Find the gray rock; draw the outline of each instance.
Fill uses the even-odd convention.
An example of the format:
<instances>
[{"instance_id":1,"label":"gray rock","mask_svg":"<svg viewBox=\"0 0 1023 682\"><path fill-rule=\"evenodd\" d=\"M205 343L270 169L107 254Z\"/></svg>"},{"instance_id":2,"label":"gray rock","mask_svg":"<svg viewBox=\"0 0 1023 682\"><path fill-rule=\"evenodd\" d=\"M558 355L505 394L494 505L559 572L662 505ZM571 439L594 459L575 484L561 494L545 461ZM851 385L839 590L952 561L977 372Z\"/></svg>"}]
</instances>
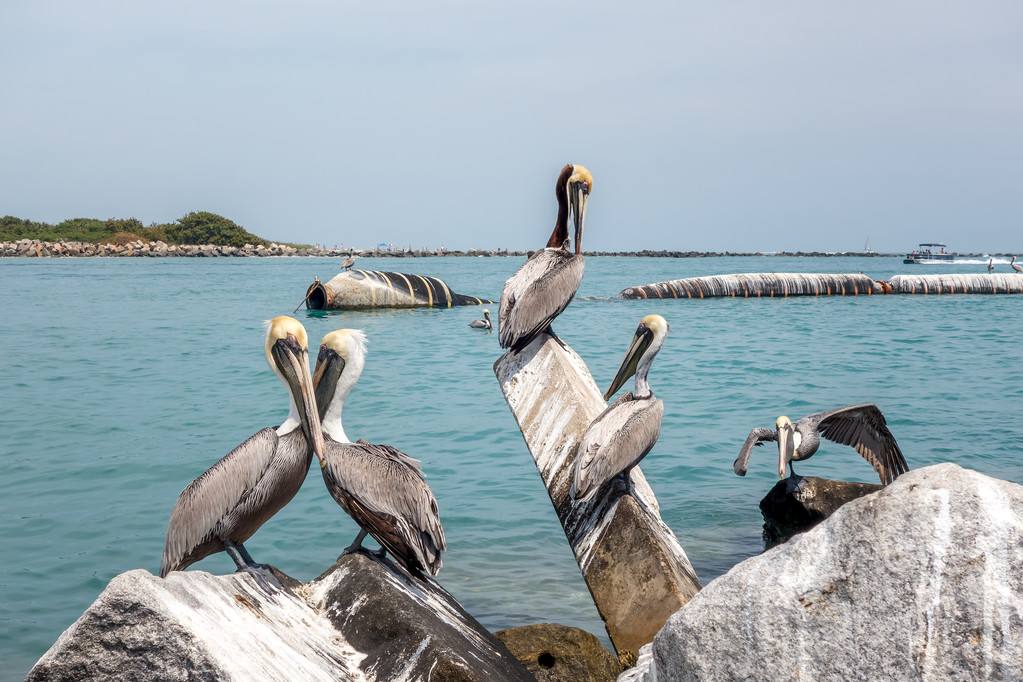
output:
<instances>
[{"instance_id":1,"label":"gray rock","mask_svg":"<svg viewBox=\"0 0 1023 682\"><path fill-rule=\"evenodd\" d=\"M593 682L610 682L616 679L623 668L618 660L594 635L579 628L556 624L544 623L516 627L498 631L496 635L536 680L543 682L576 682L582 680Z\"/></svg>"},{"instance_id":2,"label":"gray rock","mask_svg":"<svg viewBox=\"0 0 1023 682\"><path fill-rule=\"evenodd\" d=\"M400 680L530 680L529 675L506 649L434 582L414 581L386 561L359 554L342 557L328 572L304 586L280 574L288 590L266 596L247 575L214 576L200 571L173 573L165 580L139 569L116 577L86 612L64 633L30 671L27 680Z\"/></svg>"},{"instance_id":3,"label":"gray rock","mask_svg":"<svg viewBox=\"0 0 1023 682\"><path fill-rule=\"evenodd\" d=\"M633 672L632 680L877 680L1022 679L1023 675L1023 486L998 480L949 463L908 472L882 491L847 503L819 526L759 556L744 561L706 587L670 619L654 639L652 669Z\"/></svg>"},{"instance_id":4,"label":"gray rock","mask_svg":"<svg viewBox=\"0 0 1023 682\"><path fill-rule=\"evenodd\" d=\"M794 485L787 479L778 482L761 501L759 506L764 519L763 534L766 549L786 541L798 533L804 532L815 526L848 502L881 489L882 485L832 480L815 477L799 477Z\"/></svg>"}]
</instances>

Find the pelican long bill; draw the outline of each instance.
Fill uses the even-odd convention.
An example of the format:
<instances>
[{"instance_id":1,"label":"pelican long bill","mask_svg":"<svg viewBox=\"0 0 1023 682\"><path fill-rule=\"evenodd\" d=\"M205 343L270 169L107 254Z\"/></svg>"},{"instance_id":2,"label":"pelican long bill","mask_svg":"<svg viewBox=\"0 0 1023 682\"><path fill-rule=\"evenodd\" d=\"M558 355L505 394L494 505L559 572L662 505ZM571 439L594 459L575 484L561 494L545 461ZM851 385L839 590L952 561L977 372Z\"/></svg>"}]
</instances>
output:
<instances>
[{"instance_id":1,"label":"pelican long bill","mask_svg":"<svg viewBox=\"0 0 1023 682\"><path fill-rule=\"evenodd\" d=\"M308 353L297 341L294 337L290 335L274 342L271 351L275 363L285 379L297 407L302 429L322 467L326 465L324 454L325 445L311 376L308 363Z\"/></svg>"},{"instance_id":2,"label":"pelican long bill","mask_svg":"<svg viewBox=\"0 0 1023 682\"><path fill-rule=\"evenodd\" d=\"M581 254L587 204L592 180L586 170L586 175L577 180L570 180L569 193L569 201L574 224L574 245L576 254Z\"/></svg>"},{"instance_id":3,"label":"pelican long bill","mask_svg":"<svg viewBox=\"0 0 1023 682\"><path fill-rule=\"evenodd\" d=\"M313 376L313 384L320 420L324 419L328 408L334 395L338 382L346 364L345 359L335 350L324 344L320 348Z\"/></svg>"},{"instance_id":4,"label":"pelican long bill","mask_svg":"<svg viewBox=\"0 0 1023 682\"><path fill-rule=\"evenodd\" d=\"M785 478L788 464L792 458L793 452L792 422L786 417L779 417L776 422L778 446L779 457L778 462L778 472L779 478Z\"/></svg>"},{"instance_id":5,"label":"pelican long bill","mask_svg":"<svg viewBox=\"0 0 1023 682\"><path fill-rule=\"evenodd\" d=\"M638 328L622 363L611 385L604 396L605 402L623 386L628 379L635 375L640 360L652 342L654 337L653 331L641 323Z\"/></svg>"}]
</instances>

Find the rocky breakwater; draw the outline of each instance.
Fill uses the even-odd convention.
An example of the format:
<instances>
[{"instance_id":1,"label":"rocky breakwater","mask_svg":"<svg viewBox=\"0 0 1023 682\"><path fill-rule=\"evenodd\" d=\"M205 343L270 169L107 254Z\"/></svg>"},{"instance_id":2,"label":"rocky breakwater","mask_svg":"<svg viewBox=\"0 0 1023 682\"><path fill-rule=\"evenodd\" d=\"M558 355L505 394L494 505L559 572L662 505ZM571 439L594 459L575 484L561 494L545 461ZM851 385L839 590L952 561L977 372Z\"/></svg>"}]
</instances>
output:
<instances>
[{"instance_id":1,"label":"rocky breakwater","mask_svg":"<svg viewBox=\"0 0 1023 682\"><path fill-rule=\"evenodd\" d=\"M724 679L801 680L904 680L1021 679L1023 656L1023 487L947 463L911 471L880 491L847 503L815 528L759 556L744 561L706 587L668 620L650 645L640 652L641 664L618 679L655 681Z\"/></svg>"},{"instance_id":2,"label":"rocky breakwater","mask_svg":"<svg viewBox=\"0 0 1023 682\"><path fill-rule=\"evenodd\" d=\"M343 253L339 250L310 247L297 247L286 244L275 243L237 246L206 244L168 244L162 241L146 241L138 240L121 244L66 241L54 242L24 239L12 242L0 242L0 257L259 257L282 256L338 256Z\"/></svg>"},{"instance_id":3,"label":"rocky breakwater","mask_svg":"<svg viewBox=\"0 0 1023 682\"><path fill-rule=\"evenodd\" d=\"M83 615L66 631L28 673L28 680L317 680L447 680L466 682L533 679L503 644L476 621L437 582L413 580L389 562L364 553L346 555L320 577L304 584L282 577L287 589L267 595L246 575L215 576L201 571L174 573L162 580L143 570L130 571L115 578Z\"/></svg>"}]
</instances>

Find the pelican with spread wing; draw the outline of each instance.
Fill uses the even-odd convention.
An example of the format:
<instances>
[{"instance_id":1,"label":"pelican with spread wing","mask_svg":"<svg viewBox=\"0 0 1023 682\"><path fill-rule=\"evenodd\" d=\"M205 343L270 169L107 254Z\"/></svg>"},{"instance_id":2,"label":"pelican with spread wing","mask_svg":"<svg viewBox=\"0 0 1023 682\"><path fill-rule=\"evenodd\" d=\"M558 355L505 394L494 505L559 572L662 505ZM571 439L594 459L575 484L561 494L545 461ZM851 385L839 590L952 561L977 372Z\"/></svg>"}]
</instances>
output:
<instances>
[{"instance_id":1,"label":"pelican with spread wing","mask_svg":"<svg viewBox=\"0 0 1023 682\"><path fill-rule=\"evenodd\" d=\"M787 466L791 477L796 477L791 462L806 460L816 453L820 445L821 436L834 442L851 446L872 465L884 485L891 483L897 476L908 471L909 467L879 408L872 404L861 404L805 416L794 423L786 416L779 416L774 429L759 427L751 431L733 465L735 474L745 476L752 449L766 441L778 442L778 476L784 479Z\"/></svg>"}]
</instances>

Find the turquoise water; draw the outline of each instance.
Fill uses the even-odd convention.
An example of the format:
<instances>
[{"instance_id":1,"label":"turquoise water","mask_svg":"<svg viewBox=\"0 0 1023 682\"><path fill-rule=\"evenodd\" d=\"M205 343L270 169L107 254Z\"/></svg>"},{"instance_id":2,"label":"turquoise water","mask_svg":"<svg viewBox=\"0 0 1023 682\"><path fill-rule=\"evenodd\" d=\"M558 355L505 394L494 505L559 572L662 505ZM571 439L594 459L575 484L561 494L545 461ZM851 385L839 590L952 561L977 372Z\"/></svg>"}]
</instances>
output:
<instances>
[{"instance_id":1,"label":"turquoise water","mask_svg":"<svg viewBox=\"0 0 1023 682\"><path fill-rule=\"evenodd\" d=\"M280 423L287 411L285 392L264 363L261 320L293 310L314 274L326 279L336 270L336 259L26 259L0 261L0 300L3 304L0 462L0 675L17 679L118 573L132 568L158 569L168 514L181 488L259 427ZM590 258L580 295L555 326L561 337L583 355L602 388L610 381L640 317L654 311L667 317L673 330L652 370L651 385L667 404L662 439L643 464L668 524L675 530L704 583L761 550L759 500L775 480L770 452L757 451L746 479L734 476L730 465L750 428L826 408L872 400L881 405L912 467L950 460L1000 477L1023 482L1023 297L1002 296L813 298L784 300L620 301L609 298L626 286L682 276L749 271L865 272L875 276L921 271L894 259L672 259ZM313 341L341 325L365 330L371 343L366 371L344 412L348 435L394 444L421 460L438 498L450 545L440 580L489 628L553 620L604 634L554 512L491 371L499 350L495 337L467 329L479 308L300 315ZM246 544L258 561L272 562L296 577L311 578L328 566L357 531L328 495L315 470L295 500ZM361 259L360 267L429 273L444 278L455 291L496 298L520 258ZM850 449L827 443L800 473L876 481L869 466ZM195 566L228 573L232 563L221 554ZM956 271L984 271L979 266L955 266Z\"/></svg>"}]
</instances>

